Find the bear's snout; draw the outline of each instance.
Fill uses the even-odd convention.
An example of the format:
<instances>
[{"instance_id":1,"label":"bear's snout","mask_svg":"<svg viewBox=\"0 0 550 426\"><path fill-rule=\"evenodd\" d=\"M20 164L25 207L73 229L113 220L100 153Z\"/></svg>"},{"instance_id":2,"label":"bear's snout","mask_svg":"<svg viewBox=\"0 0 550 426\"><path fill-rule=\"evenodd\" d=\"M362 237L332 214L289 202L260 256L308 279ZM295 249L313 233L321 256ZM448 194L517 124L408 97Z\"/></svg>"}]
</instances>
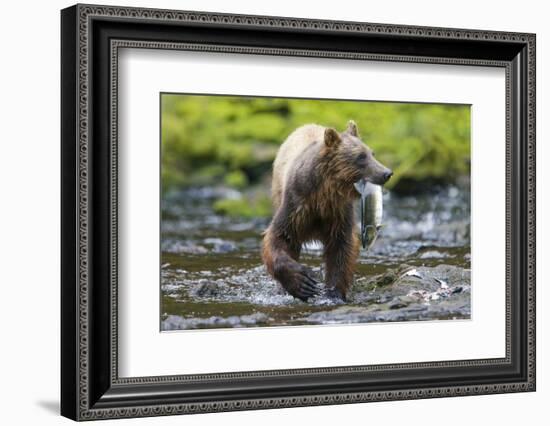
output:
<instances>
[{"instance_id":1,"label":"bear's snout","mask_svg":"<svg viewBox=\"0 0 550 426\"><path fill-rule=\"evenodd\" d=\"M393 175L393 171L380 163L376 161L371 169L367 169L366 179L372 183L378 185L384 185Z\"/></svg>"},{"instance_id":2,"label":"bear's snout","mask_svg":"<svg viewBox=\"0 0 550 426\"><path fill-rule=\"evenodd\" d=\"M369 181L374 184L379 185L383 185L390 179L393 174L393 171L389 169L385 168L375 173L370 175L367 179Z\"/></svg>"},{"instance_id":3,"label":"bear's snout","mask_svg":"<svg viewBox=\"0 0 550 426\"><path fill-rule=\"evenodd\" d=\"M386 183L393 175L393 171L388 169L384 174L384 183Z\"/></svg>"},{"instance_id":4,"label":"bear's snout","mask_svg":"<svg viewBox=\"0 0 550 426\"><path fill-rule=\"evenodd\" d=\"M368 155L367 160L365 165L366 167L362 170L363 176L365 179L376 185L384 185L393 175L393 171L381 163L372 155Z\"/></svg>"}]
</instances>

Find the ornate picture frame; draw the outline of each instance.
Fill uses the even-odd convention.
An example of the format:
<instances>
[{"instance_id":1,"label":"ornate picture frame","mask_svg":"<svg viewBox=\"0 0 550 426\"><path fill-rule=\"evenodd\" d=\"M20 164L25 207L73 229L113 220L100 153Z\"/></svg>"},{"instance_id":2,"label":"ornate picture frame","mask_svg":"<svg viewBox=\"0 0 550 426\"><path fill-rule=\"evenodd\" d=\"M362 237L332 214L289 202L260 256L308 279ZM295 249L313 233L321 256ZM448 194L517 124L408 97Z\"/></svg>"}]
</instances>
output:
<instances>
[{"instance_id":1,"label":"ornate picture frame","mask_svg":"<svg viewBox=\"0 0 550 426\"><path fill-rule=\"evenodd\" d=\"M61 414L75 420L85 420L257 409L531 391L535 390L535 34L517 33L256 16L85 5L77 5L61 11L62 91L61 155L62 179L61 385ZM117 127L118 51L123 48L180 50L358 60L499 67L506 72L506 249L506 356L502 358L314 368L142 377L118 377L117 273L118 245Z\"/></svg>"}]
</instances>

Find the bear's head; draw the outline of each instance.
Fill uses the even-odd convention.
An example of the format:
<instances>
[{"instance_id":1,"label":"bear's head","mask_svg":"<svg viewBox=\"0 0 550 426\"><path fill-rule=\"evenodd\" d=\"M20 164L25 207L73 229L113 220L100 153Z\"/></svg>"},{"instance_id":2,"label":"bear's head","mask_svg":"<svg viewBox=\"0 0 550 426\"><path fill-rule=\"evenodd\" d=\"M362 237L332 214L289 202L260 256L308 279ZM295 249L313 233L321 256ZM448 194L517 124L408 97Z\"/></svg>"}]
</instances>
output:
<instances>
[{"instance_id":1,"label":"bear's head","mask_svg":"<svg viewBox=\"0 0 550 426\"><path fill-rule=\"evenodd\" d=\"M326 128L324 134L324 140L325 146L324 155L328 162L329 169L340 183L352 185L358 181L365 180L378 185L384 185L393 174L391 170L383 165L375 159L374 153L360 138L357 126L355 122L350 120L346 129L342 132L338 132L332 128Z\"/></svg>"}]
</instances>

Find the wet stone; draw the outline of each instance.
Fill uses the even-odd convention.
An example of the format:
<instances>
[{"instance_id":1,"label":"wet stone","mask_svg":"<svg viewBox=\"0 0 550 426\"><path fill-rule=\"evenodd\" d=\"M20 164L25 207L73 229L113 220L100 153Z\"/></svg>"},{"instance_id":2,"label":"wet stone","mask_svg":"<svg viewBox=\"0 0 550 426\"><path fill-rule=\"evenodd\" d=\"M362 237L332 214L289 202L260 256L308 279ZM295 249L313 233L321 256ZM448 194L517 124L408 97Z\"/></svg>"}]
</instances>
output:
<instances>
[{"instance_id":1,"label":"wet stone","mask_svg":"<svg viewBox=\"0 0 550 426\"><path fill-rule=\"evenodd\" d=\"M170 315L160 323L163 331L177 330L194 329L218 327L233 327L238 328L253 325L259 325L268 323L270 319L265 313L256 313L249 315L222 317L218 316L213 316L206 318L185 318L175 315Z\"/></svg>"},{"instance_id":2,"label":"wet stone","mask_svg":"<svg viewBox=\"0 0 550 426\"><path fill-rule=\"evenodd\" d=\"M217 238L208 238L204 240L204 244L210 246L212 253L227 253L232 252L238 249L236 244L234 242Z\"/></svg>"},{"instance_id":3,"label":"wet stone","mask_svg":"<svg viewBox=\"0 0 550 426\"><path fill-rule=\"evenodd\" d=\"M426 251L420 254L419 257L420 259L439 258L445 258L449 257L449 255L445 253L433 250L429 250L431 251Z\"/></svg>"},{"instance_id":4,"label":"wet stone","mask_svg":"<svg viewBox=\"0 0 550 426\"><path fill-rule=\"evenodd\" d=\"M400 309L406 307L412 303L413 301L414 303L414 298L406 296L400 296L395 298L388 304L388 308L393 310L398 309Z\"/></svg>"},{"instance_id":5,"label":"wet stone","mask_svg":"<svg viewBox=\"0 0 550 426\"><path fill-rule=\"evenodd\" d=\"M213 298L217 297L223 293L227 288L225 284L221 282L213 281L202 280L197 284L195 286L190 292L194 296L202 298Z\"/></svg>"},{"instance_id":6,"label":"wet stone","mask_svg":"<svg viewBox=\"0 0 550 426\"><path fill-rule=\"evenodd\" d=\"M470 270L451 265L442 264L435 267L419 267L415 268L416 275L408 275L404 274L399 277L392 285L393 290L397 293L406 294L413 290L422 290L432 292L439 290L442 286L441 282L444 282L447 287L452 287L460 285L470 285Z\"/></svg>"},{"instance_id":7,"label":"wet stone","mask_svg":"<svg viewBox=\"0 0 550 426\"><path fill-rule=\"evenodd\" d=\"M190 254L204 254L208 253L208 249L205 247L194 242L186 240L164 240L161 246L161 250L169 253Z\"/></svg>"}]
</instances>

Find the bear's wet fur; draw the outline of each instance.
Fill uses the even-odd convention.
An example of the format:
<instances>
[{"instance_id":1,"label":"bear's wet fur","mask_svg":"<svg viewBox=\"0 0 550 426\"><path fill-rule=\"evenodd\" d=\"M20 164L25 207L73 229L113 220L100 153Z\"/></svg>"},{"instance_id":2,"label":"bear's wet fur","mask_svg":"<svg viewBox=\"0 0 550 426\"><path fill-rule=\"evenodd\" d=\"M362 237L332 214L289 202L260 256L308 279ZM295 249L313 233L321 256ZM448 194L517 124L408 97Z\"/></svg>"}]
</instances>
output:
<instances>
[{"instance_id":1,"label":"bear's wet fur","mask_svg":"<svg viewBox=\"0 0 550 426\"><path fill-rule=\"evenodd\" d=\"M375 184L384 184L391 175L391 171L376 160L372 151L361 141L356 123L350 120L344 132L339 132L332 128L314 124L305 125L292 132L280 147L273 165L272 192L274 215L270 224L264 234L262 249L262 259L268 271L291 295L304 301L320 293L319 284L309 268L299 263L302 244L309 241L320 241L324 247L323 258L325 265L325 283L328 295L345 301L352 283L355 266L359 252L359 241L353 203L359 196L353 184L363 178Z\"/></svg>"}]
</instances>

